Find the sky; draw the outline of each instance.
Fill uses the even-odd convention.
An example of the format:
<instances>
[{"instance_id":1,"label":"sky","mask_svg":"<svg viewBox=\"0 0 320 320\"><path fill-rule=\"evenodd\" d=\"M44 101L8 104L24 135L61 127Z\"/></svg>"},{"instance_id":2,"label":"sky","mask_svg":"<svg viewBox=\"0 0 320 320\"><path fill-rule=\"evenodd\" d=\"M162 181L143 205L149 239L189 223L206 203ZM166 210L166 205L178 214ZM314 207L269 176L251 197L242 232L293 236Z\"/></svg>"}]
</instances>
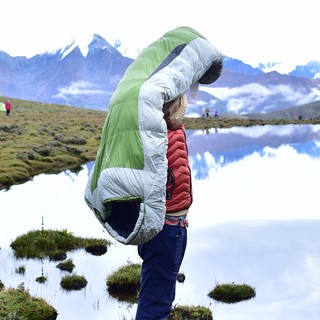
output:
<instances>
[{"instance_id":1,"label":"sky","mask_svg":"<svg viewBox=\"0 0 320 320\"><path fill-rule=\"evenodd\" d=\"M161 0L157 2L149 0L40 0L9 0L0 3L2 29L0 33L0 50L12 56L25 56L29 58L35 55L60 49L75 41L84 53L94 34L100 35L113 46L118 39L122 43L118 50L130 58L135 58L139 52L168 31L181 26L188 26L195 29L211 42L225 55L255 66L259 63L275 62L291 65L305 64L310 61L320 61L319 21L318 0L203 0L199 1L171 0Z\"/></svg>"}]
</instances>

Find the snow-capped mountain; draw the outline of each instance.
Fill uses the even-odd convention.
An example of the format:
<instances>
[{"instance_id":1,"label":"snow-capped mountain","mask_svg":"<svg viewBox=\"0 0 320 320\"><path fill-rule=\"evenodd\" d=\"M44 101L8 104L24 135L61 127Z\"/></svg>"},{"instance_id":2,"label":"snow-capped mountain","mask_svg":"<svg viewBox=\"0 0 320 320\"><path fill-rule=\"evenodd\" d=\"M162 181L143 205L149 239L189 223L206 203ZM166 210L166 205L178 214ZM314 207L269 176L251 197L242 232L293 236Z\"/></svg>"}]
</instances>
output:
<instances>
[{"instance_id":1,"label":"snow-capped mountain","mask_svg":"<svg viewBox=\"0 0 320 320\"><path fill-rule=\"evenodd\" d=\"M8 97L81 107L107 110L110 98L118 83L127 68L133 60L118 51L123 47L118 39L113 46L96 33L87 47L82 47L73 41L63 48L37 55L29 59L25 57L12 57L4 52L0 51L0 95ZM189 115L199 116L203 106L208 106L211 110L216 109L221 113L234 113L239 114L271 112L275 110L298 106L315 101L320 100L320 62L311 62L304 66L296 66L287 74L269 70L279 70L280 65L276 63L260 64L254 67L237 59L226 57L221 77L214 84L207 86L200 86L197 103L188 108Z\"/></svg>"},{"instance_id":2,"label":"snow-capped mountain","mask_svg":"<svg viewBox=\"0 0 320 320\"><path fill-rule=\"evenodd\" d=\"M275 71L281 74L289 74L295 69L296 65L286 62L271 62L261 63L260 61L256 67L263 71L265 73L271 72Z\"/></svg>"},{"instance_id":3,"label":"snow-capped mountain","mask_svg":"<svg viewBox=\"0 0 320 320\"><path fill-rule=\"evenodd\" d=\"M320 79L320 61L313 61L309 62L305 65L296 65L291 63L281 62L277 62L259 63L256 67L266 73L274 71L283 74L293 75L299 77L304 77L314 79Z\"/></svg>"},{"instance_id":4,"label":"snow-capped mountain","mask_svg":"<svg viewBox=\"0 0 320 320\"><path fill-rule=\"evenodd\" d=\"M299 77L303 77L316 79L320 79L320 61L312 61L307 64L308 65L303 66L299 65L295 67L295 69L289 74Z\"/></svg>"}]
</instances>

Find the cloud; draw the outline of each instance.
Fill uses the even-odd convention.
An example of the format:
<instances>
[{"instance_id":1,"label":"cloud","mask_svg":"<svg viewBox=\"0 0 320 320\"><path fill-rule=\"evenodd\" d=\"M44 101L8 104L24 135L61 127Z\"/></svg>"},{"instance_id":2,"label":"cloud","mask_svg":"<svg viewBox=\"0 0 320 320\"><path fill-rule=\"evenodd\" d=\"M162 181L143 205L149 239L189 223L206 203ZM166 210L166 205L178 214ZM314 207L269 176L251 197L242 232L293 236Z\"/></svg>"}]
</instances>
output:
<instances>
[{"instance_id":1,"label":"cloud","mask_svg":"<svg viewBox=\"0 0 320 320\"><path fill-rule=\"evenodd\" d=\"M320 73L316 73L314 76L314 79L320 79Z\"/></svg>"},{"instance_id":2,"label":"cloud","mask_svg":"<svg viewBox=\"0 0 320 320\"><path fill-rule=\"evenodd\" d=\"M258 112L269 112L273 111L279 106L272 103L274 96L277 96L277 102L281 96L283 101L288 103L288 107L296 105L300 105L312 102L320 98L320 89L314 89L308 92L304 89L299 90L289 85L272 85L266 86L256 83L251 83L242 86L233 88L225 87L218 88L202 87L201 90L213 95L219 99L228 102L226 107L229 111L239 113L249 113L256 109L257 105L263 105L263 109Z\"/></svg>"},{"instance_id":3,"label":"cloud","mask_svg":"<svg viewBox=\"0 0 320 320\"><path fill-rule=\"evenodd\" d=\"M58 98L60 98L65 99L71 96L90 95L97 95L106 94L106 91L99 89L98 89L96 85L87 81L78 81L76 82L71 82L68 86L62 87L58 89L58 93L53 97Z\"/></svg>"}]
</instances>

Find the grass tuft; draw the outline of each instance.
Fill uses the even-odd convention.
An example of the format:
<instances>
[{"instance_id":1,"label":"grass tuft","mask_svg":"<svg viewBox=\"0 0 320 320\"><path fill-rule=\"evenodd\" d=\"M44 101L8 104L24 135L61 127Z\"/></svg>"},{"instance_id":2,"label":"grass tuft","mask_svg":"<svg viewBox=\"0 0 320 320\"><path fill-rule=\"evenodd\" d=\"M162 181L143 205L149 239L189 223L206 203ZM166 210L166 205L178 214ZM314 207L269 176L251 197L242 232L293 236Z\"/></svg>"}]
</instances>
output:
<instances>
[{"instance_id":1,"label":"grass tuft","mask_svg":"<svg viewBox=\"0 0 320 320\"><path fill-rule=\"evenodd\" d=\"M14 253L17 258L36 258L40 259L48 257L54 257L70 251L86 247L92 245L111 245L106 239L87 238L77 237L66 230L34 230L16 238L11 244Z\"/></svg>"},{"instance_id":2,"label":"grass tuft","mask_svg":"<svg viewBox=\"0 0 320 320\"><path fill-rule=\"evenodd\" d=\"M61 270L65 271L72 272L75 266L72 260L73 259L67 259L66 261L59 263L56 267Z\"/></svg>"},{"instance_id":3,"label":"grass tuft","mask_svg":"<svg viewBox=\"0 0 320 320\"><path fill-rule=\"evenodd\" d=\"M44 299L31 296L22 286L17 289L5 289L0 291L0 319L32 320L53 320L57 318L57 311L44 300Z\"/></svg>"},{"instance_id":4,"label":"grass tuft","mask_svg":"<svg viewBox=\"0 0 320 320\"><path fill-rule=\"evenodd\" d=\"M73 290L80 290L87 286L87 281L85 277L74 274L72 275L67 275L63 277L60 283L63 289L70 291Z\"/></svg>"},{"instance_id":5,"label":"grass tuft","mask_svg":"<svg viewBox=\"0 0 320 320\"><path fill-rule=\"evenodd\" d=\"M168 320L186 320L184 319L193 320L212 320L213 318L211 310L207 308L199 306L177 306L173 308L169 317Z\"/></svg>"},{"instance_id":6,"label":"grass tuft","mask_svg":"<svg viewBox=\"0 0 320 320\"><path fill-rule=\"evenodd\" d=\"M230 284L221 284L216 286L208 295L212 298L218 301L228 303L234 303L239 302L244 300L248 300L254 297L255 297L256 293L255 294L255 289L248 285L244 284L236 284L232 283Z\"/></svg>"},{"instance_id":7,"label":"grass tuft","mask_svg":"<svg viewBox=\"0 0 320 320\"><path fill-rule=\"evenodd\" d=\"M140 286L141 264L134 263L130 263L126 265L119 268L114 272L108 276L106 282L108 287L108 291L110 295L117 299L121 301L126 301L132 303L137 303L138 293Z\"/></svg>"}]
</instances>

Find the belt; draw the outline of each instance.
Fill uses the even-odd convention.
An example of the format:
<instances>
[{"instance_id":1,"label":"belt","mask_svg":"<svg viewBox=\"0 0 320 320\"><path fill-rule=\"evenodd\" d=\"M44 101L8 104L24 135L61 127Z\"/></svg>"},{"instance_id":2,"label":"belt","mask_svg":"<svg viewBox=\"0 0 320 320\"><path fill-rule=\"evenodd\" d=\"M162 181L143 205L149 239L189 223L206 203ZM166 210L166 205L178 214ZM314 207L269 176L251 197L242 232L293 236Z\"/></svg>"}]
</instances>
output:
<instances>
[{"instance_id":1,"label":"belt","mask_svg":"<svg viewBox=\"0 0 320 320\"><path fill-rule=\"evenodd\" d=\"M181 216L177 217L171 216L166 215L165 218L164 224L166 225L175 226L184 227L188 227L188 219L187 221L186 216Z\"/></svg>"}]
</instances>

